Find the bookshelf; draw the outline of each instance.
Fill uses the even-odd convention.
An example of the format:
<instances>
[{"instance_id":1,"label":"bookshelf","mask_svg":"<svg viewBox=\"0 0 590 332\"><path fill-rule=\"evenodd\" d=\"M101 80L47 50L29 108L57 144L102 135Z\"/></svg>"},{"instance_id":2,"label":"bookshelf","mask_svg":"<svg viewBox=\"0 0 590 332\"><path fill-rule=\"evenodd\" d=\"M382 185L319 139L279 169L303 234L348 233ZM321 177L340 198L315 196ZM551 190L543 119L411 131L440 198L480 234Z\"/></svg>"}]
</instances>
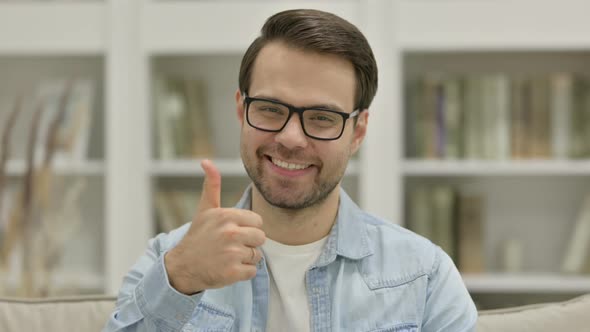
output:
<instances>
[{"instance_id":1,"label":"bookshelf","mask_svg":"<svg viewBox=\"0 0 590 332\"><path fill-rule=\"evenodd\" d=\"M0 76L0 106L3 110L21 85L39 80L41 73L89 74L100 80L92 154L88 161L54 166L60 177L87 176L95 186L91 191L93 203L87 211L89 224L92 220L92 241L71 243L87 248L88 256L67 258L72 268L63 272L86 276L104 292L114 294L118 289L123 275L143 251L148 241L158 230L155 196L161 190L197 191L204 177L197 158L160 158L155 95L157 78L164 77L199 79L206 85L206 99L215 161L223 174L224 191L233 197L248 181L239 159L238 128L233 101L241 55L258 32L265 18L282 9L309 7L333 12L358 25L368 38L377 57L380 73L379 90L372 106L368 135L357 158L350 163L344 185L365 210L407 227L408 192L414 186L435 184L480 193L485 197L484 252L489 261L489 274L464 274L466 284L478 302L485 307L508 305L521 293L532 294L530 301L546 295L567 297L589 291L589 275L565 276L558 271L582 198L590 185L590 163L589 159L463 160L424 159L407 155L410 120L404 95L408 80L437 70L462 75L502 71L513 74L569 72L590 76L590 23L584 15L590 10L587 0L498 2L386 0L308 1L205 1L107 0L103 1L0 3L0 68L13 74ZM521 240L522 272L503 273L497 249L509 234ZM9 162L8 175L15 184L25 171L22 159Z\"/></svg>"},{"instance_id":2,"label":"bookshelf","mask_svg":"<svg viewBox=\"0 0 590 332\"><path fill-rule=\"evenodd\" d=\"M540 158L416 158L411 152L413 119L409 99L401 99L404 111L398 119L406 126L400 149L404 156L399 159L401 170L398 176L402 179L405 195L400 197L404 202L405 209L402 220L408 221L409 196L412 189L421 186L446 186L463 193L481 195L484 203L482 234L483 255L486 263L484 273L475 274L463 273L464 280L476 303L483 309L561 299L588 292L589 275L581 273L574 275L563 274L560 270L584 197L588 192L590 177L587 158L554 158L545 156ZM561 3L524 1L516 3L454 1L440 2L398 1L394 7L398 22L395 48L401 58L399 65L400 74L396 79L407 88L413 79L442 74L457 77L465 77L501 73L510 79L514 76L550 75L561 72L569 72L588 78L588 49L590 39L581 32L588 27L578 12L589 5L581 1L569 1ZM502 260L508 250L519 257L515 266ZM545 24L555 21L564 19L563 24Z\"/></svg>"}]
</instances>

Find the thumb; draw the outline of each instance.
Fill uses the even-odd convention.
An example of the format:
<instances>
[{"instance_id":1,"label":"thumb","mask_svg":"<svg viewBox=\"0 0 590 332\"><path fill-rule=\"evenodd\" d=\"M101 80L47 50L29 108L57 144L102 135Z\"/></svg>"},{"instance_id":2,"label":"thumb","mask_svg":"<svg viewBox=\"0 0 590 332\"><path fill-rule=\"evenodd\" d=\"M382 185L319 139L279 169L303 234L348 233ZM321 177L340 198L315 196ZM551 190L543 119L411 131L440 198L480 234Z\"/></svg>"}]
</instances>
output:
<instances>
[{"instance_id":1,"label":"thumb","mask_svg":"<svg viewBox=\"0 0 590 332\"><path fill-rule=\"evenodd\" d=\"M219 171L216 167L211 160L206 159L201 162L201 166L205 173L205 179L203 185L201 197L199 205L197 211L199 213L203 212L208 209L220 207L221 193L221 176Z\"/></svg>"}]
</instances>

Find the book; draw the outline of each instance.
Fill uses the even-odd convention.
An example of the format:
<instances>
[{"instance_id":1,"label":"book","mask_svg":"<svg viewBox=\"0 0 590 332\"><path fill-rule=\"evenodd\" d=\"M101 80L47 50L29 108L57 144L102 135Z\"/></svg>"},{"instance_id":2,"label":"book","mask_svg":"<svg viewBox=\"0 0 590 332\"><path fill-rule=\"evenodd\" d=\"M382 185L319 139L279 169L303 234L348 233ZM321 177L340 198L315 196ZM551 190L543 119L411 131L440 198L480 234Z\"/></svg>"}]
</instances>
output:
<instances>
[{"instance_id":1,"label":"book","mask_svg":"<svg viewBox=\"0 0 590 332\"><path fill-rule=\"evenodd\" d=\"M501 160L506 160L510 158L510 132L509 128L510 120L510 88L509 81L506 75L502 74L495 74L488 77L488 82L490 94L489 102L489 110L492 115L490 119L490 130L488 137L486 150L490 159Z\"/></svg>"},{"instance_id":2,"label":"book","mask_svg":"<svg viewBox=\"0 0 590 332\"><path fill-rule=\"evenodd\" d=\"M581 104L580 109L581 115L579 116L580 120L580 135L582 143L581 144L581 157L586 159L590 158L590 80L583 80L583 90Z\"/></svg>"},{"instance_id":3,"label":"book","mask_svg":"<svg viewBox=\"0 0 590 332\"><path fill-rule=\"evenodd\" d=\"M424 186L417 186L410 189L409 194L409 228L416 233L429 239L433 240L434 231L432 223L432 210L430 202L430 197L428 188Z\"/></svg>"},{"instance_id":4,"label":"book","mask_svg":"<svg viewBox=\"0 0 590 332\"><path fill-rule=\"evenodd\" d=\"M462 128L463 124L463 108L461 104L462 94L462 81L457 78L453 78L449 77L443 81L442 85L443 103L443 112L444 122L442 130L444 134L444 151L443 155L445 159L458 159L462 157L463 153L463 132Z\"/></svg>"},{"instance_id":5,"label":"book","mask_svg":"<svg viewBox=\"0 0 590 332\"><path fill-rule=\"evenodd\" d=\"M571 136L570 157L574 159L581 159L585 157L586 153L586 133L587 127L585 113L587 112L586 108L585 101L589 93L588 85L582 80L575 80L573 88L573 106L571 124Z\"/></svg>"},{"instance_id":6,"label":"book","mask_svg":"<svg viewBox=\"0 0 590 332\"><path fill-rule=\"evenodd\" d=\"M214 154L214 148L211 142L211 133L208 113L205 106L205 98L206 92L204 88L204 83L199 80L193 79L184 79L184 89L187 102L187 112L188 114L186 124L188 124L189 142L190 148L185 153L192 158L201 158L212 157Z\"/></svg>"},{"instance_id":7,"label":"book","mask_svg":"<svg viewBox=\"0 0 590 332\"><path fill-rule=\"evenodd\" d=\"M438 185L433 187L430 189L432 212L432 221L433 233L432 238L433 242L440 246L451 258L456 259L456 255L455 220L456 215L455 210L455 193L452 187L444 185Z\"/></svg>"},{"instance_id":8,"label":"book","mask_svg":"<svg viewBox=\"0 0 590 332\"><path fill-rule=\"evenodd\" d=\"M570 155L571 126L573 102L572 87L573 89L573 78L571 74L565 73L557 73L551 77L551 115L552 135L551 139L552 143L552 158L562 160L569 159Z\"/></svg>"},{"instance_id":9,"label":"book","mask_svg":"<svg viewBox=\"0 0 590 332\"><path fill-rule=\"evenodd\" d=\"M156 80L154 87L155 93L155 113L158 144L157 156L162 159L197 158L212 157L215 152L211 143L210 125L207 112L205 108L205 96L204 85L200 80L189 78L161 77Z\"/></svg>"},{"instance_id":10,"label":"book","mask_svg":"<svg viewBox=\"0 0 590 332\"><path fill-rule=\"evenodd\" d=\"M531 130L529 138L530 148L529 158L540 159L547 159L551 157L551 152L549 138L551 137L550 114L550 104L549 95L550 97L549 80L544 76L538 76L531 79L530 111L531 113Z\"/></svg>"},{"instance_id":11,"label":"book","mask_svg":"<svg viewBox=\"0 0 590 332\"><path fill-rule=\"evenodd\" d=\"M481 93L480 99L478 103L479 117L477 126L479 134L481 138L480 146L478 148L478 154L480 159L490 160L496 158L495 152L495 147L497 146L496 135L498 123L497 122L498 114L494 104L497 98L492 75L487 74L479 76L479 82Z\"/></svg>"},{"instance_id":12,"label":"book","mask_svg":"<svg viewBox=\"0 0 590 332\"><path fill-rule=\"evenodd\" d=\"M453 260L456 256L456 231L455 227L456 211L456 195L455 191L451 186L443 185L425 186L427 185L417 185L409 190L409 200L408 204L409 212L409 229L418 234L427 238L442 248Z\"/></svg>"},{"instance_id":13,"label":"book","mask_svg":"<svg viewBox=\"0 0 590 332\"><path fill-rule=\"evenodd\" d=\"M583 272L584 269L590 258L590 193L583 200L573 227L570 240L568 243L566 252L565 252L561 269L565 273L569 273L574 274Z\"/></svg>"},{"instance_id":14,"label":"book","mask_svg":"<svg viewBox=\"0 0 590 332\"><path fill-rule=\"evenodd\" d=\"M484 210L484 201L482 196L470 194L464 194L459 196L459 209L457 221L458 236L457 263L459 270L463 273L483 273L485 270L485 260L483 240Z\"/></svg>"},{"instance_id":15,"label":"book","mask_svg":"<svg viewBox=\"0 0 590 332\"><path fill-rule=\"evenodd\" d=\"M464 106L465 106L464 123L465 159L482 159L484 156L483 152L484 150L484 129L485 125L483 117L484 113L483 104L483 82L480 76L473 75L466 77L465 81Z\"/></svg>"},{"instance_id":16,"label":"book","mask_svg":"<svg viewBox=\"0 0 590 332\"><path fill-rule=\"evenodd\" d=\"M424 135L423 144L421 148L421 158L436 159L440 157L440 134L439 130L440 126L440 121L437 122L437 117L440 112L440 92L439 88L440 84L440 79L437 74L433 73L425 77L422 82L423 94L423 103L422 103L418 113L420 124L420 133Z\"/></svg>"}]
</instances>

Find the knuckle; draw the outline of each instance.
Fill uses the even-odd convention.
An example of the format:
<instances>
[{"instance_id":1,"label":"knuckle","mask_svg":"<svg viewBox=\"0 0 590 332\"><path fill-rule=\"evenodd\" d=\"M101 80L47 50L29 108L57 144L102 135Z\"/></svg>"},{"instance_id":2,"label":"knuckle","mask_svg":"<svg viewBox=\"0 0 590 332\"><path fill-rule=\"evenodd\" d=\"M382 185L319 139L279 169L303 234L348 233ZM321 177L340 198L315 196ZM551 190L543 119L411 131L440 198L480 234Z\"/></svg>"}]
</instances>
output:
<instances>
[{"instance_id":1,"label":"knuckle","mask_svg":"<svg viewBox=\"0 0 590 332\"><path fill-rule=\"evenodd\" d=\"M229 226L223 229L221 233L224 240L232 242L236 240L239 236L240 231L239 230L237 227Z\"/></svg>"},{"instance_id":2,"label":"knuckle","mask_svg":"<svg viewBox=\"0 0 590 332\"><path fill-rule=\"evenodd\" d=\"M240 248L234 246L230 246L226 248L225 247L225 251L226 255L230 256L229 258L233 260L236 260L232 258L238 257L241 255L241 251Z\"/></svg>"},{"instance_id":3,"label":"knuckle","mask_svg":"<svg viewBox=\"0 0 590 332\"><path fill-rule=\"evenodd\" d=\"M229 210L227 209L223 209L219 208L221 209L217 209L217 219L222 223L228 223L230 220L231 222L231 214Z\"/></svg>"},{"instance_id":4,"label":"knuckle","mask_svg":"<svg viewBox=\"0 0 590 332\"><path fill-rule=\"evenodd\" d=\"M255 243L257 247L262 246L265 242L266 240L266 236L264 232L259 230L256 234L255 241L257 243Z\"/></svg>"},{"instance_id":5,"label":"knuckle","mask_svg":"<svg viewBox=\"0 0 590 332\"><path fill-rule=\"evenodd\" d=\"M255 220L257 227L262 227L263 225L263 220L261 216L257 214L256 213Z\"/></svg>"},{"instance_id":6,"label":"knuckle","mask_svg":"<svg viewBox=\"0 0 590 332\"><path fill-rule=\"evenodd\" d=\"M242 210L243 212L243 217L250 221L254 227L258 227L259 228L261 227L263 223L262 221L262 217L258 214L252 211L248 210Z\"/></svg>"},{"instance_id":7,"label":"knuckle","mask_svg":"<svg viewBox=\"0 0 590 332\"><path fill-rule=\"evenodd\" d=\"M194 219L203 222L214 221L219 219L219 209L218 209L212 208L214 209L209 209L204 211L197 215Z\"/></svg>"}]
</instances>

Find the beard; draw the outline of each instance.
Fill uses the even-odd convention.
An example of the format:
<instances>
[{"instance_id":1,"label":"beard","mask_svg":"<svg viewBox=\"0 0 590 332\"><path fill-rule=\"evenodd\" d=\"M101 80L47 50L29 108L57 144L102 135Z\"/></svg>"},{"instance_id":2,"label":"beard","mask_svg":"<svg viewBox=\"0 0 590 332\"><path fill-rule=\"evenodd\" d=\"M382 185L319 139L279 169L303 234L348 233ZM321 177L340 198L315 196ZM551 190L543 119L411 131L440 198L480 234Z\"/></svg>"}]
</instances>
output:
<instances>
[{"instance_id":1,"label":"beard","mask_svg":"<svg viewBox=\"0 0 590 332\"><path fill-rule=\"evenodd\" d=\"M265 174L264 168L264 163L268 160L267 153L284 160L294 159L307 160L311 158L302 158L303 154L296 151L289 150L280 145L274 148L262 147L257 148L255 155L251 158L246 152L249 149L242 143L241 153L244 166L248 175L264 199L273 206L288 210L298 210L308 208L322 203L339 184L344 174L347 163L347 159L343 154L332 160L333 169L325 169L322 162L314 162L314 166L318 169L312 184L306 183L302 184L298 181L287 179L275 179Z\"/></svg>"}]
</instances>

